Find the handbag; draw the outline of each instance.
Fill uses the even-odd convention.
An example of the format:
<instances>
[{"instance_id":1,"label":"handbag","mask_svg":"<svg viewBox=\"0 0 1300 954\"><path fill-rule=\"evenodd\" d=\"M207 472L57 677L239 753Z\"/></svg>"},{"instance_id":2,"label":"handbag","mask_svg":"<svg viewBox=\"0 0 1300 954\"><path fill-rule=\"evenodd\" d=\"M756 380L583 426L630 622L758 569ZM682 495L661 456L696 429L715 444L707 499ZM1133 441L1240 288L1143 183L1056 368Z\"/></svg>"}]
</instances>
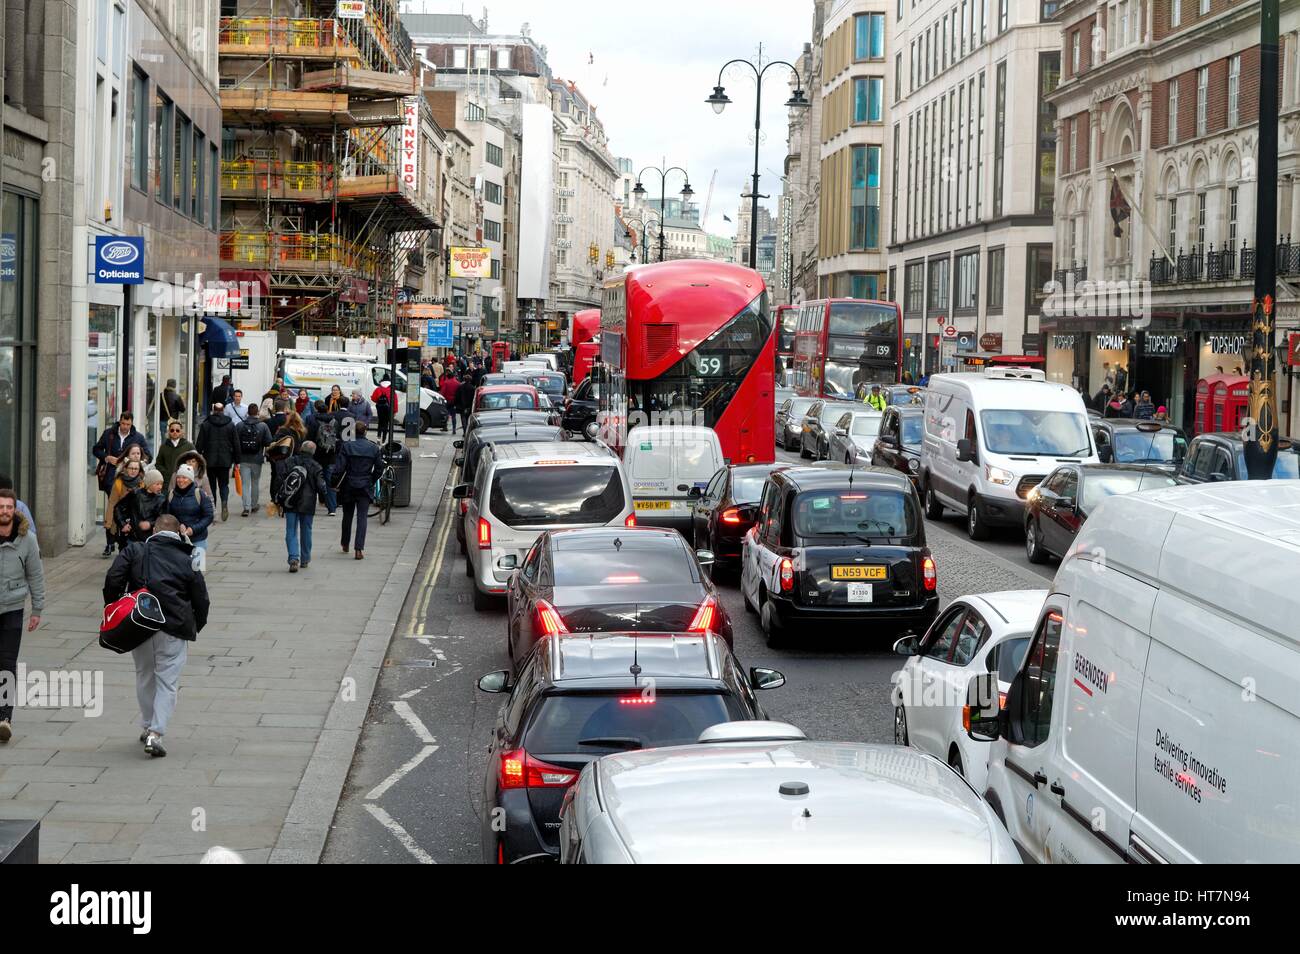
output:
<instances>
[{"instance_id":1,"label":"handbag","mask_svg":"<svg viewBox=\"0 0 1300 954\"><path fill-rule=\"evenodd\" d=\"M236 495L243 496L243 484L242 475L240 467L237 464L233 469L233 473Z\"/></svg>"},{"instance_id":2,"label":"handbag","mask_svg":"<svg viewBox=\"0 0 1300 954\"><path fill-rule=\"evenodd\" d=\"M105 607L99 633L99 646L118 654L131 652L149 639L165 625L166 621L159 599L147 589L149 552L147 542L144 546L145 574L146 585L126 594Z\"/></svg>"}]
</instances>

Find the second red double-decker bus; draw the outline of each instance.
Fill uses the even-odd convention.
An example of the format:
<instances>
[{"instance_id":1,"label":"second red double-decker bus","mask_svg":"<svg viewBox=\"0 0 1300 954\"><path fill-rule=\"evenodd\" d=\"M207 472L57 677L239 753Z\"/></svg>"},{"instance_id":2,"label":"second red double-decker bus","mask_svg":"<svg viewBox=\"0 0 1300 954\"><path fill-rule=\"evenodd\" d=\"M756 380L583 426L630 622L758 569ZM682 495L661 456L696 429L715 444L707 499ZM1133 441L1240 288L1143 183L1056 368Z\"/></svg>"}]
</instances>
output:
<instances>
[{"instance_id":1,"label":"second red double-decker bus","mask_svg":"<svg viewBox=\"0 0 1300 954\"><path fill-rule=\"evenodd\" d=\"M774 309L776 334L776 355L775 378L778 387L789 387L793 377L793 365L795 333L797 329L798 306L786 304L778 306Z\"/></svg>"},{"instance_id":2,"label":"second red double-decker bus","mask_svg":"<svg viewBox=\"0 0 1300 954\"><path fill-rule=\"evenodd\" d=\"M600 309L586 309L577 312L572 316L569 335L573 362L570 382L576 387L589 375L593 361L599 356Z\"/></svg>"},{"instance_id":3,"label":"second red double-decker bus","mask_svg":"<svg viewBox=\"0 0 1300 954\"><path fill-rule=\"evenodd\" d=\"M872 384L893 384L901 381L903 350L902 314L898 305L892 302L852 299L829 299L807 302L798 306L794 350L794 387L799 396L859 399Z\"/></svg>"},{"instance_id":4,"label":"second red double-decker bus","mask_svg":"<svg viewBox=\"0 0 1300 954\"><path fill-rule=\"evenodd\" d=\"M700 424L716 431L724 457L735 463L774 461L774 336L765 283L755 271L727 262L679 260L633 267L606 283L601 318L601 351L610 385L602 390L600 422L607 441L620 450L628 429L640 424Z\"/></svg>"}]
</instances>

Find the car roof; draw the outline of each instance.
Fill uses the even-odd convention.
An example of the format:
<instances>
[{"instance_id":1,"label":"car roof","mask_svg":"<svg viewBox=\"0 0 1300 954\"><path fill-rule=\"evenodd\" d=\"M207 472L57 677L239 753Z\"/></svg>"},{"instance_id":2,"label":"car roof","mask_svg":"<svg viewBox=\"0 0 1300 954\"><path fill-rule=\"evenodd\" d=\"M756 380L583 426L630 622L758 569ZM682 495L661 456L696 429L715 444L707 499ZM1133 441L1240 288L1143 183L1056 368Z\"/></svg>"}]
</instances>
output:
<instances>
[{"instance_id":1,"label":"car roof","mask_svg":"<svg viewBox=\"0 0 1300 954\"><path fill-rule=\"evenodd\" d=\"M1119 418L1108 418L1102 417L1097 420L1113 430L1145 430L1151 433L1157 432L1151 425L1159 425L1159 431L1169 430L1181 433L1180 429L1170 423L1139 419Z\"/></svg>"},{"instance_id":2,"label":"car roof","mask_svg":"<svg viewBox=\"0 0 1300 954\"><path fill-rule=\"evenodd\" d=\"M1062 467L1076 466L1083 476L1102 475L1112 473L1128 473L1143 474L1149 476L1170 476L1169 470L1158 465L1150 464L1126 463L1091 463L1093 464L1062 465Z\"/></svg>"},{"instance_id":3,"label":"car roof","mask_svg":"<svg viewBox=\"0 0 1300 954\"><path fill-rule=\"evenodd\" d=\"M758 464L733 464L727 466L733 477L740 476L765 476L777 470L784 469L790 465L778 461L777 462Z\"/></svg>"},{"instance_id":4,"label":"car roof","mask_svg":"<svg viewBox=\"0 0 1300 954\"><path fill-rule=\"evenodd\" d=\"M1244 440L1239 432L1208 432L1196 435L1196 440L1210 441L1227 445L1232 445L1239 448L1244 444ZM1294 448L1300 448L1295 439L1290 437L1280 437L1279 441L1280 449L1288 450ZM1290 447L1284 446L1289 444Z\"/></svg>"},{"instance_id":5,"label":"car roof","mask_svg":"<svg viewBox=\"0 0 1300 954\"><path fill-rule=\"evenodd\" d=\"M694 425L639 425L629 434L634 433L639 438L662 439L672 437L679 439L700 439L712 442L717 440L716 432L712 428ZM629 438L628 447L634 447L636 442Z\"/></svg>"},{"instance_id":6,"label":"car roof","mask_svg":"<svg viewBox=\"0 0 1300 954\"><path fill-rule=\"evenodd\" d=\"M1000 622L1010 629L1019 629L1032 630L1036 624L1045 600L1049 593L1049 589L1028 589L990 592L963 596L961 600L977 607L982 604L998 616Z\"/></svg>"},{"instance_id":7,"label":"car roof","mask_svg":"<svg viewBox=\"0 0 1300 954\"><path fill-rule=\"evenodd\" d=\"M612 547L617 540L621 549L636 549L640 550L665 548L684 549L685 539L675 530L647 527L596 527L551 531L550 536L552 550L563 552L603 550Z\"/></svg>"},{"instance_id":8,"label":"car roof","mask_svg":"<svg viewBox=\"0 0 1300 954\"><path fill-rule=\"evenodd\" d=\"M543 442L543 441L503 444L491 444L491 451L498 464L527 464L531 466L542 460L554 461L561 459L579 464L598 463L610 464L612 460L609 451L604 446L570 441Z\"/></svg>"},{"instance_id":9,"label":"car roof","mask_svg":"<svg viewBox=\"0 0 1300 954\"><path fill-rule=\"evenodd\" d=\"M839 463L834 467L796 466L774 472L773 476L787 481L798 490L848 489L850 474L853 479L852 485L854 489L863 488L883 490L888 489L904 490L911 487L910 479L897 471L881 467L849 467Z\"/></svg>"},{"instance_id":10,"label":"car roof","mask_svg":"<svg viewBox=\"0 0 1300 954\"><path fill-rule=\"evenodd\" d=\"M533 386L525 383L519 384L498 384L481 386L478 390L477 394L508 393L527 393L531 392L535 394L536 390Z\"/></svg>"},{"instance_id":11,"label":"car roof","mask_svg":"<svg viewBox=\"0 0 1300 954\"><path fill-rule=\"evenodd\" d=\"M543 637L546 642L538 648L546 681L560 688L578 681L589 688L625 688L629 690L662 685L679 686L683 683L705 680L715 684L721 677L724 643L720 643L721 637L711 633L687 634L591 633ZM636 677L630 672L633 664L641 668Z\"/></svg>"},{"instance_id":12,"label":"car roof","mask_svg":"<svg viewBox=\"0 0 1300 954\"><path fill-rule=\"evenodd\" d=\"M975 401L975 410L1031 407L1040 411L1067 410L1072 411L1079 410L1082 403L1082 396L1070 386L1050 381L993 377L978 373L956 372L937 374L931 377L927 391L939 395L950 390L965 390Z\"/></svg>"},{"instance_id":13,"label":"car roof","mask_svg":"<svg viewBox=\"0 0 1300 954\"><path fill-rule=\"evenodd\" d=\"M524 421L517 423L496 423L486 424L476 428L470 440L477 440L483 443L504 441L514 443L509 439L517 436L519 440L528 440L546 442L558 441L564 430L556 425L548 425Z\"/></svg>"},{"instance_id":14,"label":"car roof","mask_svg":"<svg viewBox=\"0 0 1300 954\"><path fill-rule=\"evenodd\" d=\"M990 862L994 852L995 824L981 800L959 775L930 755L902 746L801 740L763 742L719 742L610 754L596 762L600 802L635 862L892 862ZM784 795L780 788L789 783L807 785L807 795Z\"/></svg>"}]
</instances>

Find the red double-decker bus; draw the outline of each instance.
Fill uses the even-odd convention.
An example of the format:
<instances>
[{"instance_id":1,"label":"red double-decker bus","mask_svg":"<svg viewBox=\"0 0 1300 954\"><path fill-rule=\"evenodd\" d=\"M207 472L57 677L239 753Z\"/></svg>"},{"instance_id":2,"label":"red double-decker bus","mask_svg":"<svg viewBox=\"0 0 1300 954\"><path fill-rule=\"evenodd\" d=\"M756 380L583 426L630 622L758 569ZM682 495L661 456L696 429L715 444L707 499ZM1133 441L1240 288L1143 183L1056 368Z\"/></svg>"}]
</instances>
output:
<instances>
[{"instance_id":1,"label":"red double-decker bus","mask_svg":"<svg viewBox=\"0 0 1300 954\"><path fill-rule=\"evenodd\" d=\"M604 438L620 452L628 430L639 423L700 424L715 430L725 458L735 463L772 462L775 458L774 423L774 378L775 342L766 286L756 271L726 262L676 260L633 267L605 284L601 323L601 354L610 382L602 391L599 420Z\"/></svg>"},{"instance_id":2,"label":"red double-decker bus","mask_svg":"<svg viewBox=\"0 0 1300 954\"><path fill-rule=\"evenodd\" d=\"M794 350L794 387L799 396L859 399L872 384L892 384L901 382L903 353L903 326L901 308L893 302L853 299L829 299L807 302L798 306Z\"/></svg>"},{"instance_id":3,"label":"red double-decker bus","mask_svg":"<svg viewBox=\"0 0 1300 954\"><path fill-rule=\"evenodd\" d=\"M599 356L599 342L601 313L599 309L588 309L576 312L572 315L569 335L573 358L571 382L575 387L589 375L593 361Z\"/></svg>"},{"instance_id":4,"label":"red double-decker bus","mask_svg":"<svg viewBox=\"0 0 1300 954\"><path fill-rule=\"evenodd\" d=\"M776 382L778 387L788 386L787 379L792 378L793 372L794 342L798 316L798 306L786 304L777 306L774 310L776 331Z\"/></svg>"}]
</instances>

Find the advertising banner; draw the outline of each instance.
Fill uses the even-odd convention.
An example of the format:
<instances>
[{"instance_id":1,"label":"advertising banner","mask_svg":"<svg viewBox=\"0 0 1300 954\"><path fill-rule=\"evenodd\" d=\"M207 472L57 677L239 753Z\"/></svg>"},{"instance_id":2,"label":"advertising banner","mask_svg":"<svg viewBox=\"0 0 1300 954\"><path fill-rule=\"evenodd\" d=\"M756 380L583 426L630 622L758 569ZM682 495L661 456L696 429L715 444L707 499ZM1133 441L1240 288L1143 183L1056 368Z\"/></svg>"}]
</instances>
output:
<instances>
[{"instance_id":1,"label":"advertising banner","mask_svg":"<svg viewBox=\"0 0 1300 954\"><path fill-rule=\"evenodd\" d=\"M455 278L491 278L491 253L488 247L450 247L450 277Z\"/></svg>"}]
</instances>

